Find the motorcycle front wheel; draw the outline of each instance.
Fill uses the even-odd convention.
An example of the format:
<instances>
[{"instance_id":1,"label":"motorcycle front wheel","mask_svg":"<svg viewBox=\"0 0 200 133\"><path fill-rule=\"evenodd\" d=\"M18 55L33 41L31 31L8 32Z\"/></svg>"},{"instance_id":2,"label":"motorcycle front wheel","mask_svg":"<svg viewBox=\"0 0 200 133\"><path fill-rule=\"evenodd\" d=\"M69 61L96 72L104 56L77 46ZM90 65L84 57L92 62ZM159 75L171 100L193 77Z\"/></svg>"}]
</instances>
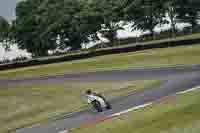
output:
<instances>
[{"instance_id":1,"label":"motorcycle front wheel","mask_svg":"<svg viewBox=\"0 0 200 133\"><path fill-rule=\"evenodd\" d=\"M99 102L96 100L92 102L93 107L99 112L102 112L103 110L101 106L100 102Z\"/></svg>"}]
</instances>

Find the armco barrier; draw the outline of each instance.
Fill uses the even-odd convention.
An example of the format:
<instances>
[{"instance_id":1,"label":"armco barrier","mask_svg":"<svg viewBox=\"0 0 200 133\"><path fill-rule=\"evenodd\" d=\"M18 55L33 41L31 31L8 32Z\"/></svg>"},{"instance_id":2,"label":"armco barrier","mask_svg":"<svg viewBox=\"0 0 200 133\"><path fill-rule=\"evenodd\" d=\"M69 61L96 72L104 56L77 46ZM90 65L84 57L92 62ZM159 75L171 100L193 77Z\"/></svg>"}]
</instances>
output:
<instances>
[{"instance_id":1,"label":"armco barrier","mask_svg":"<svg viewBox=\"0 0 200 133\"><path fill-rule=\"evenodd\" d=\"M180 46L198 44L200 44L200 38L195 38L197 39L179 40L170 40L160 41L152 43L141 43L125 46L109 48L99 49L93 51L89 51L72 55L61 56L45 58L41 58L24 61L0 65L0 70L5 70L17 68L26 67L31 66L48 64L62 62L67 61L71 61L75 60L91 58L92 57L105 55L112 54L116 54L120 53L131 52L149 49L156 48L162 48Z\"/></svg>"}]
</instances>

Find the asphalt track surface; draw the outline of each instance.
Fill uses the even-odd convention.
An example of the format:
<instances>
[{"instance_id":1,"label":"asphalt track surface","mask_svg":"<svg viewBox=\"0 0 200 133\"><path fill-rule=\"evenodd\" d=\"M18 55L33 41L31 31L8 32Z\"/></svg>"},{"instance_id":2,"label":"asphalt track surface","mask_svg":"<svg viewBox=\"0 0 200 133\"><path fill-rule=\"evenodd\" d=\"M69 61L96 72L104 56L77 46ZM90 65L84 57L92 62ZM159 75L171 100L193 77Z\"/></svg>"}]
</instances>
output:
<instances>
[{"instance_id":1,"label":"asphalt track surface","mask_svg":"<svg viewBox=\"0 0 200 133\"><path fill-rule=\"evenodd\" d=\"M70 114L67 114L56 120L53 120L45 123L33 125L34 126L16 130L16 133L58 133L66 129L80 127L87 123L91 122L96 120L125 110L137 106L142 105L146 103L155 101L163 97L172 95L178 92L184 91L189 89L200 85L200 65L195 65L191 66L181 66L164 68L144 69L120 70L109 71L90 73L75 74L71 74L52 76L42 77L29 79L11 80L0 80L0 84L3 86L14 86L20 84L45 83L51 82L58 83L76 81L86 82L106 80L119 81L132 80L130 81L137 80L161 80L161 85L155 88L148 88L143 91L138 91L130 93L128 96L120 97L113 99L110 101L112 105L112 110L105 111L101 113L95 112L88 108L79 112L75 112Z\"/></svg>"}]
</instances>

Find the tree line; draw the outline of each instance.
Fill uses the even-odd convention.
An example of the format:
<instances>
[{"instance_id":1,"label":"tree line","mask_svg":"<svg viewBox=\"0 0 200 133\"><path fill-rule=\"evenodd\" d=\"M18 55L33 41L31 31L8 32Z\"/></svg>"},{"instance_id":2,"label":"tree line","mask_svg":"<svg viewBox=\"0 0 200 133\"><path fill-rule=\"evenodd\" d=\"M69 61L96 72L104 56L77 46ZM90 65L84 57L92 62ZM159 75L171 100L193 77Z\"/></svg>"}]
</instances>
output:
<instances>
[{"instance_id":1,"label":"tree line","mask_svg":"<svg viewBox=\"0 0 200 133\"><path fill-rule=\"evenodd\" d=\"M117 41L117 31L124 28L122 27L128 23L131 23L133 30L149 31L152 37L153 37L155 31L155 27L165 24L171 24L171 32L174 37L177 31L176 25L181 22L191 24L191 30L195 30L198 25L200 9L200 2L193 0L26 0L18 3L16 9L16 18L12 23L8 23L4 18L0 17L0 41L5 47L9 46L10 42L17 44L20 49L25 49L35 57L48 55L48 50L63 49L70 47L72 51L81 49L81 44L99 40L99 33L113 44L116 39Z\"/></svg>"}]
</instances>

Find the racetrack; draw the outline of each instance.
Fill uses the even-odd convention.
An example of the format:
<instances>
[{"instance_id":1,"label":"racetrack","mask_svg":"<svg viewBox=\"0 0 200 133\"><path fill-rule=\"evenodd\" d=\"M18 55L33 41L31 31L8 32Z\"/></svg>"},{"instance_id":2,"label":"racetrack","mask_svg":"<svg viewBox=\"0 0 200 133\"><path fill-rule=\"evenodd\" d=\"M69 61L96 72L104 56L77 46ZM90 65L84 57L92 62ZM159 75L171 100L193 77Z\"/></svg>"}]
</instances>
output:
<instances>
[{"instance_id":1,"label":"racetrack","mask_svg":"<svg viewBox=\"0 0 200 133\"><path fill-rule=\"evenodd\" d=\"M71 114L67 114L61 118L42 124L38 124L31 127L27 128L20 129L15 132L20 133L57 133L66 129L80 127L86 123L91 122L103 117L109 116L115 113L123 111L127 109L147 103L152 102L161 98L167 96L174 94L178 92L184 91L193 87L200 85L200 65L194 65L192 66L181 66L164 68L144 69L121 70L121 71L116 70L112 71L108 71L92 73L72 74L61 75L55 76L42 77L29 79L9 80L0 80L1 86L14 86L19 84L40 83L38 82L45 83L51 82L58 83L76 81L95 81L104 80L102 81L109 80L141 80L156 79L161 80L161 85L156 88L152 89L146 89L142 91L133 92L127 96L116 98L111 100L111 103L114 109L100 113L93 112L92 110L88 109L77 112Z\"/></svg>"}]
</instances>

